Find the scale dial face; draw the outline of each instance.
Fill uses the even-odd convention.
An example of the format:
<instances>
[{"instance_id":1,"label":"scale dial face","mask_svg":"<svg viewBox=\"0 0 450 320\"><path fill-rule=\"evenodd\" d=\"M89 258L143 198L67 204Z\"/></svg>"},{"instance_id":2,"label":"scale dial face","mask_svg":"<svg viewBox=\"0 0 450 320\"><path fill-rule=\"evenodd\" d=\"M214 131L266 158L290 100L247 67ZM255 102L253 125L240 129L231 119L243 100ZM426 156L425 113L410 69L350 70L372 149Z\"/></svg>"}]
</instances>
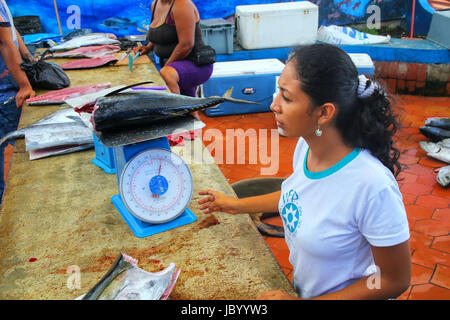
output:
<instances>
[{"instance_id":1,"label":"scale dial face","mask_svg":"<svg viewBox=\"0 0 450 320\"><path fill-rule=\"evenodd\" d=\"M155 148L142 151L133 156L126 164L121 174L119 188L122 199L129 212L140 220L153 224L159 224L171 221L183 213L191 201L193 190L193 182L191 173L189 168L180 156L168 150Z\"/></svg>"}]
</instances>

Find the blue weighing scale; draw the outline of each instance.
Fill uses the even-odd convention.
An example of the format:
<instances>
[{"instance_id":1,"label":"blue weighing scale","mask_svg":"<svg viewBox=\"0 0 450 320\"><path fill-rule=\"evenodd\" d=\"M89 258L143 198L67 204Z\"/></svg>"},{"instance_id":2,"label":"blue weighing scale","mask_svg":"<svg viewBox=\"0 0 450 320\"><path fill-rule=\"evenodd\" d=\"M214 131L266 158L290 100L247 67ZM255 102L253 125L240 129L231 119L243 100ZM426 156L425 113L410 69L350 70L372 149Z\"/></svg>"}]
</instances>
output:
<instances>
[{"instance_id":1,"label":"blue weighing scale","mask_svg":"<svg viewBox=\"0 0 450 320\"><path fill-rule=\"evenodd\" d=\"M136 237L146 237L194 222L197 218L188 207L193 193L193 182L190 170L181 157L171 151L168 139L164 137L111 148L104 145L98 138L94 136L94 142L96 150L96 158L91 161L108 173L116 172L119 189L119 194L112 197L111 200Z\"/></svg>"},{"instance_id":2,"label":"blue weighing scale","mask_svg":"<svg viewBox=\"0 0 450 320\"><path fill-rule=\"evenodd\" d=\"M101 143L95 134L93 134L94 147L95 151L96 157L90 161L100 168L106 173L111 174L115 174L116 172L114 161L114 153L112 148L107 147Z\"/></svg>"}]
</instances>

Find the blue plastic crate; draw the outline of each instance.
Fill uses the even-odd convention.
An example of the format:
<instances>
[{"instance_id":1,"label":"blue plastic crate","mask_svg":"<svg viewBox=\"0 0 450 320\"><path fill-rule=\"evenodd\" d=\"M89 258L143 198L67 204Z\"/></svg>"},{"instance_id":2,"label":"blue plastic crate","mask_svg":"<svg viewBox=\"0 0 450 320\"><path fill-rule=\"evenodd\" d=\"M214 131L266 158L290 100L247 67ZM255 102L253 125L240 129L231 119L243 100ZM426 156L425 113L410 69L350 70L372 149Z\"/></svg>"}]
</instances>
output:
<instances>
[{"instance_id":1,"label":"blue plastic crate","mask_svg":"<svg viewBox=\"0 0 450 320\"><path fill-rule=\"evenodd\" d=\"M202 31L202 37L205 43L210 46L214 48L217 54L232 54L234 50L233 42L234 30L234 25L226 20L221 18L212 19L200 20L200 24Z\"/></svg>"}]
</instances>

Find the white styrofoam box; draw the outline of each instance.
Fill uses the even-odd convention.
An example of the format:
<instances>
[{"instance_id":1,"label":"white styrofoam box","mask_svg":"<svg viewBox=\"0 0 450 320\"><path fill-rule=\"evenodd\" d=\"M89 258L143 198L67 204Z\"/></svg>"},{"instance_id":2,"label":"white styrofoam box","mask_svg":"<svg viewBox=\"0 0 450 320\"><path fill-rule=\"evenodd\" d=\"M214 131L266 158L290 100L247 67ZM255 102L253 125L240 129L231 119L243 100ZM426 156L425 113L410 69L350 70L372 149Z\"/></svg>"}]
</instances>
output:
<instances>
[{"instance_id":1,"label":"white styrofoam box","mask_svg":"<svg viewBox=\"0 0 450 320\"><path fill-rule=\"evenodd\" d=\"M368 54L362 53L349 53L349 55L358 70L358 73L361 74L371 75L374 74L374 66L373 62L371 58Z\"/></svg>"},{"instance_id":2,"label":"white styrofoam box","mask_svg":"<svg viewBox=\"0 0 450 320\"><path fill-rule=\"evenodd\" d=\"M237 28L237 37L239 42L244 49L256 49L286 47L315 43L317 38L318 22L318 6L308 1L303 1L299 2L292 2L252 5L237 6L235 15Z\"/></svg>"}]
</instances>

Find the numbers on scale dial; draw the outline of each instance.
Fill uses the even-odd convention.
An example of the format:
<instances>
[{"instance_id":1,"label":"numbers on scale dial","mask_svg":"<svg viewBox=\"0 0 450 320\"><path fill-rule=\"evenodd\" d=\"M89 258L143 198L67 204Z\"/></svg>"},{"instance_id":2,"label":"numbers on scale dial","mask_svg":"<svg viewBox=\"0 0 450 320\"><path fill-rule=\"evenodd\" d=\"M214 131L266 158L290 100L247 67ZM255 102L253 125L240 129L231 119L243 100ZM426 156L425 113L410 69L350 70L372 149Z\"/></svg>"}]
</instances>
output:
<instances>
[{"instance_id":1,"label":"numbers on scale dial","mask_svg":"<svg viewBox=\"0 0 450 320\"><path fill-rule=\"evenodd\" d=\"M189 168L179 156L165 149L151 149L140 152L128 161L123 171L120 182L120 190L123 202L130 212L139 219L151 223L162 223L172 220L184 212L191 199L193 187L192 178Z\"/></svg>"}]
</instances>

